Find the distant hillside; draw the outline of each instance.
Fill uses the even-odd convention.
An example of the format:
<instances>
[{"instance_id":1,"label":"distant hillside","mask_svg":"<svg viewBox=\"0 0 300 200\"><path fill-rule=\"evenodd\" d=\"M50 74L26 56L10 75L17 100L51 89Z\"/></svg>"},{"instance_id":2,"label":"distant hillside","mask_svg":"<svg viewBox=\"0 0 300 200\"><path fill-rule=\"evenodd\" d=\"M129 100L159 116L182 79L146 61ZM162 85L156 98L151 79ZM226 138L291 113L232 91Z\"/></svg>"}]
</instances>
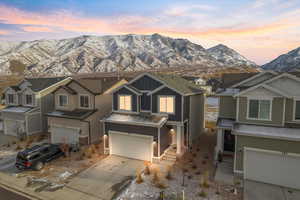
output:
<instances>
[{"instance_id":1,"label":"distant hillside","mask_svg":"<svg viewBox=\"0 0 300 200\"><path fill-rule=\"evenodd\" d=\"M299 70L300 70L300 47L291 51L286 54L281 55L272 61L262 66L263 69L266 70L272 70L284 72Z\"/></svg>"},{"instance_id":2,"label":"distant hillside","mask_svg":"<svg viewBox=\"0 0 300 200\"><path fill-rule=\"evenodd\" d=\"M219 45L208 50L204 49L201 45L195 44L185 39L175 39L157 34L149 35L131 35L103 36L82 36L74 38L58 40L40 40L24 42L0 42L0 74L10 74L9 65L10 60L18 60L26 65L25 75L69 75L83 73L126 71L155 70L165 69L170 67L181 68L185 70L194 69L197 71L208 71L223 70L229 67L237 68L243 71L246 68L256 68L256 64L248 60L233 50L223 45Z\"/></svg>"}]
</instances>

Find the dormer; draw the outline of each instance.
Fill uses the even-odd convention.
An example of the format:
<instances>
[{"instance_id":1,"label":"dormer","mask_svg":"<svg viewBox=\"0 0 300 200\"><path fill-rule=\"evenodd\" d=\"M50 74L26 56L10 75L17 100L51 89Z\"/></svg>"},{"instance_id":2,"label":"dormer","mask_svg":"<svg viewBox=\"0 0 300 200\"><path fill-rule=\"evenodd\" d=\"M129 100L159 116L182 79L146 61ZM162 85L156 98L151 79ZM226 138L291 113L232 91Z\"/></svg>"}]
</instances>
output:
<instances>
[{"instance_id":1,"label":"dormer","mask_svg":"<svg viewBox=\"0 0 300 200\"><path fill-rule=\"evenodd\" d=\"M22 90L21 94L22 98L21 97L22 103L22 105L25 106L33 107L36 106L36 102L37 104L34 91L30 90L32 89L28 87L26 87Z\"/></svg>"},{"instance_id":2,"label":"dormer","mask_svg":"<svg viewBox=\"0 0 300 200\"><path fill-rule=\"evenodd\" d=\"M14 105L14 106L19 104L19 97L18 93L20 90L21 89L16 86L10 86L12 87L8 87L4 92L5 96L5 103L7 106L11 106Z\"/></svg>"}]
</instances>

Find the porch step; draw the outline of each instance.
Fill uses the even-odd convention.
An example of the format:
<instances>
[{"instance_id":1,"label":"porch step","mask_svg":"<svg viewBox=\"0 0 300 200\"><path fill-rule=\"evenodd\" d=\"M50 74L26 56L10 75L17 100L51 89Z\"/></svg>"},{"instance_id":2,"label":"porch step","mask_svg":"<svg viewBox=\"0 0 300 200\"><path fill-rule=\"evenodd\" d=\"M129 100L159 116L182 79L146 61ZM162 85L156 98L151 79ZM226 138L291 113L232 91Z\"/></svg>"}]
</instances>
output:
<instances>
[{"instance_id":1,"label":"porch step","mask_svg":"<svg viewBox=\"0 0 300 200\"><path fill-rule=\"evenodd\" d=\"M176 158L172 157L165 156L161 159L164 160L174 162L175 162L177 158L175 157Z\"/></svg>"},{"instance_id":2,"label":"porch step","mask_svg":"<svg viewBox=\"0 0 300 200\"><path fill-rule=\"evenodd\" d=\"M160 161L161 166L162 165L171 166L175 164L175 161L164 160L164 159Z\"/></svg>"}]
</instances>

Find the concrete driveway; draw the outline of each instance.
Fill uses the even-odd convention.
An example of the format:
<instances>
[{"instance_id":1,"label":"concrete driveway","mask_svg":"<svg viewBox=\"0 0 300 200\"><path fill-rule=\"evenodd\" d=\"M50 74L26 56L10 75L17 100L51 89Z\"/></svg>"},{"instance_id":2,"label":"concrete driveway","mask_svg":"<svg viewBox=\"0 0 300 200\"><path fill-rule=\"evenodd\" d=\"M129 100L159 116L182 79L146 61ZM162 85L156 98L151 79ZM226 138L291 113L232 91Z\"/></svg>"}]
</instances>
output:
<instances>
[{"instance_id":1,"label":"concrete driveway","mask_svg":"<svg viewBox=\"0 0 300 200\"><path fill-rule=\"evenodd\" d=\"M125 158L116 156L109 156L95 165L84 171L72 179L70 183L66 186L78 191L80 191L103 200L109 200L116 196L123 189L125 185L130 183L131 181L136 175L137 170L142 170L144 167L144 162L142 161L130 159Z\"/></svg>"},{"instance_id":2,"label":"concrete driveway","mask_svg":"<svg viewBox=\"0 0 300 200\"><path fill-rule=\"evenodd\" d=\"M274 185L257 182L246 180L244 183L244 200L299 200L300 198L300 190L296 190L283 187Z\"/></svg>"}]
</instances>

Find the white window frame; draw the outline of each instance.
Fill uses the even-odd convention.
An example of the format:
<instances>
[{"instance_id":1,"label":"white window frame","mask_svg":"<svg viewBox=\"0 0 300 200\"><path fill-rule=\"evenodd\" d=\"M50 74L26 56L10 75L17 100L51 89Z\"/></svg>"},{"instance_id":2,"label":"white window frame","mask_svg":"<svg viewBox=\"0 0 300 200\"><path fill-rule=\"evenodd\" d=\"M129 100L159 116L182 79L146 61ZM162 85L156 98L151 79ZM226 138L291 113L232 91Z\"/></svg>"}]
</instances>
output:
<instances>
[{"instance_id":1,"label":"white window frame","mask_svg":"<svg viewBox=\"0 0 300 200\"><path fill-rule=\"evenodd\" d=\"M58 94L57 96L58 100L57 98L58 102L57 103L59 108L66 108L67 107L69 103L69 99L68 95L62 94ZM61 104L60 106L60 96L65 96L67 100L67 103L66 104L62 106Z\"/></svg>"},{"instance_id":2,"label":"white window frame","mask_svg":"<svg viewBox=\"0 0 300 200\"><path fill-rule=\"evenodd\" d=\"M171 95L159 95L158 98L158 113L167 114L175 114L175 106L176 108L175 103L175 96ZM172 98L173 100L173 112L161 112L160 109L160 98Z\"/></svg>"},{"instance_id":3,"label":"white window frame","mask_svg":"<svg viewBox=\"0 0 300 200\"><path fill-rule=\"evenodd\" d=\"M273 103L273 99L271 98L249 98L248 96L247 101L247 114L246 119L249 120L267 121L272 121L272 113ZM269 119L267 119L259 118L260 108L260 104L259 102L258 118L251 118L249 117L250 107L250 101L252 100L264 101L268 101L270 102L270 106Z\"/></svg>"},{"instance_id":4,"label":"white window frame","mask_svg":"<svg viewBox=\"0 0 300 200\"><path fill-rule=\"evenodd\" d=\"M22 96L24 96L24 105L29 106L34 106L34 95L31 93L26 93ZM30 104L27 103L27 96L26 98L27 95L32 97L32 103Z\"/></svg>"},{"instance_id":5,"label":"white window frame","mask_svg":"<svg viewBox=\"0 0 300 200\"><path fill-rule=\"evenodd\" d=\"M79 106L78 107L83 109L87 109L91 108L91 100L90 95L84 94L79 94L79 98L78 103L79 101ZM88 107L81 107L81 99L82 95L84 97L88 97Z\"/></svg>"},{"instance_id":6,"label":"white window frame","mask_svg":"<svg viewBox=\"0 0 300 200\"><path fill-rule=\"evenodd\" d=\"M119 94L118 97L118 110L120 111L127 112L131 112L132 110L132 95L125 95ZM130 103L131 101L130 108L131 109L121 109L120 104L120 98L123 97L130 97ZM126 105L125 106L126 108Z\"/></svg>"},{"instance_id":7,"label":"white window frame","mask_svg":"<svg viewBox=\"0 0 300 200\"><path fill-rule=\"evenodd\" d=\"M12 92L8 92L7 94L6 92L7 97L7 101L6 104L11 105L17 105L18 103L18 97L17 93ZM13 95L13 102L11 103L10 104L8 95Z\"/></svg>"},{"instance_id":8,"label":"white window frame","mask_svg":"<svg viewBox=\"0 0 300 200\"><path fill-rule=\"evenodd\" d=\"M300 103L300 98L295 98L293 102L293 121L300 122L300 119L296 119L296 102L299 101Z\"/></svg>"}]
</instances>

